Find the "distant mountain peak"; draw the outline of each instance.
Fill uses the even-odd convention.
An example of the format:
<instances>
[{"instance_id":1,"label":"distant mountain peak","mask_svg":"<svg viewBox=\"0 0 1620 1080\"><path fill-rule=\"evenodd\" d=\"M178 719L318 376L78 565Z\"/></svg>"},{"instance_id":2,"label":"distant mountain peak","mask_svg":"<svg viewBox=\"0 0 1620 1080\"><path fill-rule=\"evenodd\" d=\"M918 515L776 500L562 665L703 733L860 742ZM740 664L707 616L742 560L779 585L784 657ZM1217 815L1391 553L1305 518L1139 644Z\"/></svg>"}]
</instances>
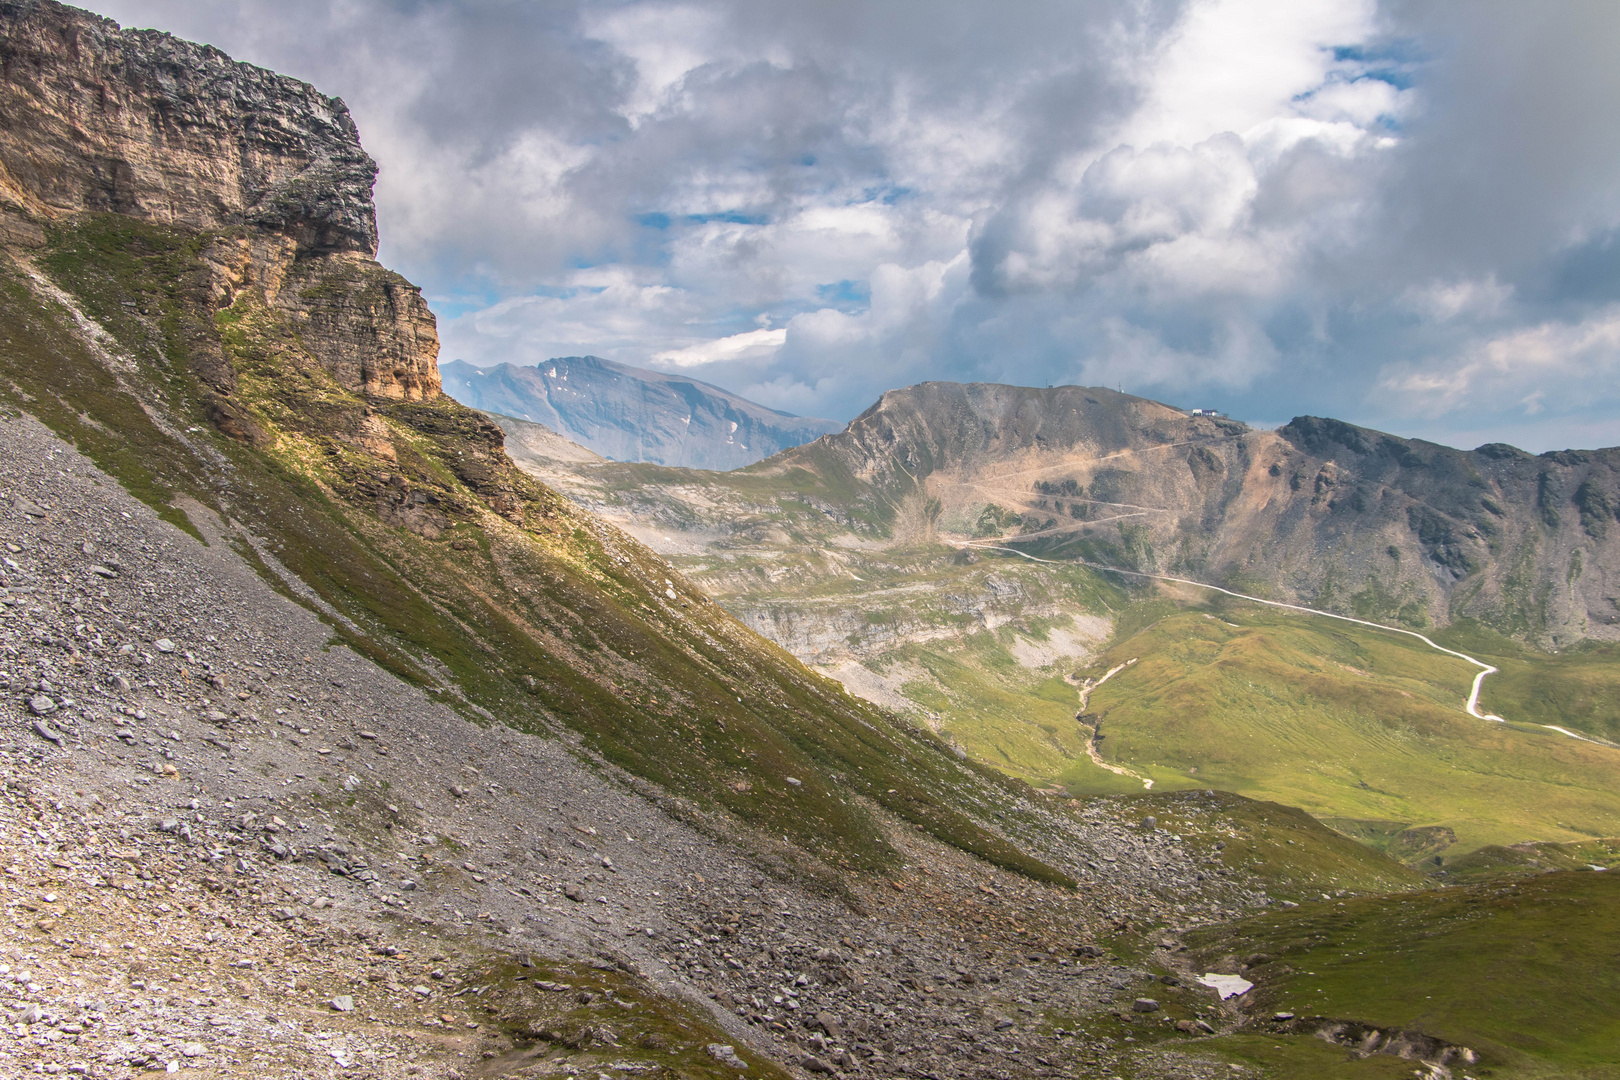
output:
<instances>
[{"instance_id":1,"label":"distant mountain peak","mask_svg":"<svg viewBox=\"0 0 1620 1080\"><path fill-rule=\"evenodd\" d=\"M855 484L865 501L860 508L908 541L938 535L957 543L1000 543L1048 558L1070 558L1256 590L1318 608L1419 627L1468 618L1550 646L1587 638L1620 641L1620 604L1611 583L1620 569L1620 448L1554 451L1537 456L1501 443L1466 451L1322 417L1300 416L1272 431L1102 388L930 382L888 391L842 432L782 454L755 470L765 475L800 468Z\"/></svg>"},{"instance_id":2,"label":"distant mountain peak","mask_svg":"<svg viewBox=\"0 0 1620 1080\"><path fill-rule=\"evenodd\" d=\"M465 405L543 425L608 459L717 470L740 468L843 427L833 421L799 417L755 403L722 388L687 376L633 367L594 356L557 357L529 367L508 363L482 368L457 360L440 366L445 392Z\"/></svg>"}]
</instances>

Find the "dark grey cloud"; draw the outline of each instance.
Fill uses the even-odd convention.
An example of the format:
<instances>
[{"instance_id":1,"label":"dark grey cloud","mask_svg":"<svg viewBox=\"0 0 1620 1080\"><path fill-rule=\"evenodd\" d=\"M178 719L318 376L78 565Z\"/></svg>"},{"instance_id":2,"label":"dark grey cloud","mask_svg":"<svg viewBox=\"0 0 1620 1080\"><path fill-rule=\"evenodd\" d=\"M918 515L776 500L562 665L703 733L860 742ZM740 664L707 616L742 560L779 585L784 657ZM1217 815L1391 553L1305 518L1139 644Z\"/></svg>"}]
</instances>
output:
<instances>
[{"instance_id":1,"label":"dark grey cloud","mask_svg":"<svg viewBox=\"0 0 1620 1080\"><path fill-rule=\"evenodd\" d=\"M1620 10L1608 3L1454 4L1319 0L1269 6L1211 0L1021 3L728 0L522 3L101 0L93 7L127 24L157 26L308 80L347 99L382 170L377 193L386 260L425 285L441 315L447 355L485 363L591 352L634 363L686 368L783 409L847 418L888 387L924 378L1095 382L1268 421L1314 411L1451 441L1620 442L1620 214Z\"/></svg>"},{"instance_id":2,"label":"dark grey cloud","mask_svg":"<svg viewBox=\"0 0 1620 1080\"><path fill-rule=\"evenodd\" d=\"M1465 6L1434 3L1396 7L1389 29L1423 51L1420 103L1405 128L1386 191L1389 227L1400 228L1401 250L1436 272L1470 274L1482 265L1500 269L1525 267L1590 229L1612 227L1620 210L1620 125L1613 122L1620 91L1620 9L1608 3L1517 4L1500 2Z\"/></svg>"}]
</instances>

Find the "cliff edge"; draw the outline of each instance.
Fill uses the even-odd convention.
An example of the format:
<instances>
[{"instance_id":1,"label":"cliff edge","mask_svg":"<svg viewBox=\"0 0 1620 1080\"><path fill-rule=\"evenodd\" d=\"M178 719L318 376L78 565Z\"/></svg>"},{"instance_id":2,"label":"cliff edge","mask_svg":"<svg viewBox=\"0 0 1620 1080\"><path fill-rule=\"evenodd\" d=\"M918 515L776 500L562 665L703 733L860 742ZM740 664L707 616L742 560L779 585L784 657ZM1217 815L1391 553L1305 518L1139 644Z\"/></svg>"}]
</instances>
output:
<instances>
[{"instance_id":1,"label":"cliff edge","mask_svg":"<svg viewBox=\"0 0 1620 1080\"><path fill-rule=\"evenodd\" d=\"M379 237L370 192L378 167L360 146L356 127L344 103L292 78L231 59L219 50L150 30L123 30L114 21L46 0L0 0L0 196L45 219L86 210L111 211L164 223L209 229L243 225L286 234L304 251L350 251L374 255Z\"/></svg>"},{"instance_id":2,"label":"cliff edge","mask_svg":"<svg viewBox=\"0 0 1620 1080\"><path fill-rule=\"evenodd\" d=\"M233 59L216 49L152 31L122 29L111 20L46 0L0 0L0 243L37 248L46 245L46 230L100 212L209 235L199 261L212 272L202 287L216 308L232 308L243 292L297 324L308 352L346 389L374 397L423 400L439 395L436 323L415 286L374 262L378 236L371 190L377 171L343 102L300 81ZM200 358L196 371L220 396L229 397L236 389L229 367L215 355ZM210 418L230 433L247 438L256 428L239 410L217 401Z\"/></svg>"}]
</instances>

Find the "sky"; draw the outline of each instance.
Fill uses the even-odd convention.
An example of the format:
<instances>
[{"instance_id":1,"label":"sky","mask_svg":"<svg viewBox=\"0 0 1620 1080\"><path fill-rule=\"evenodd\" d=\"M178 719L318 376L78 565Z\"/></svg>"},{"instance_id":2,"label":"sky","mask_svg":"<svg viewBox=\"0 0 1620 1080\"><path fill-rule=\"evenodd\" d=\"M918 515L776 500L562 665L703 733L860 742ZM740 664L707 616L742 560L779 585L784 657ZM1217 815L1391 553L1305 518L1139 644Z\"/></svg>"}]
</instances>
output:
<instances>
[{"instance_id":1,"label":"sky","mask_svg":"<svg viewBox=\"0 0 1620 1080\"><path fill-rule=\"evenodd\" d=\"M696 376L785 411L848 421L889 389L931 379L1110 386L1184 407L1213 407L1262 426L1318 414L1466 448L1498 440L1533 450L1620 445L1620 46L1620 6L1612 3L1383 3L1366 0L1026 0L695 0L683 3L489 0L93 0L87 6L128 26L161 28L308 81L346 100L381 171L376 188L383 261L420 284L439 318L444 361L527 364L580 353Z\"/></svg>"}]
</instances>

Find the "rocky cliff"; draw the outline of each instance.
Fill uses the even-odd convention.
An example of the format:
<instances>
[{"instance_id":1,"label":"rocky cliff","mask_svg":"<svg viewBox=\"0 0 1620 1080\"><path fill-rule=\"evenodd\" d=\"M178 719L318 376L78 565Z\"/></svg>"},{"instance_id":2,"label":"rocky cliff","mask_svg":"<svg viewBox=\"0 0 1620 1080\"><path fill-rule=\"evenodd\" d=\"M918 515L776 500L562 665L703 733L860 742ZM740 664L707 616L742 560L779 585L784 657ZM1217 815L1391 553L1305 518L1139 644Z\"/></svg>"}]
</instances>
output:
<instances>
[{"instance_id":1,"label":"rocky cliff","mask_svg":"<svg viewBox=\"0 0 1620 1080\"><path fill-rule=\"evenodd\" d=\"M842 427L831 421L793 416L756 404L721 388L682 376L632 367L593 357L566 357L527 367L505 364L484 369L459 361L442 366L445 392L471 407L541 424L614 461L643 462L722 471L742 467Z\"/></svg>"},{"instance_id":2,"label":"rocky cliff","mask_svg":"<svg viewBox=\"0 0 1620 1080\"><path fill-rule=\"evenodd\" d=\"M113 21L45 0L0 0L0 196L44 219L84 210L112 211L162 223L213 229L244 225L291 236L302 251L354 251L374 255L378 238L370 191L377 167L360 145L354 124L343 101L323 95L307 84L230 58L213 47L186 42L156 31L121 30Z\"/></svg>"},{"instance_id":3,"label":"rocky cliff","mask_svg":"<svg viewBox=\"0 0 1620 1080\"><path fill-rule=\"evenodd\" d=\"M414 286L374 262L377 233L371 190L376 171L344 103L294 79L231 59L218 50L153 31L123 30L110 20L44 0L0 0L0 239L26 246L44 246L47 226L97 211L208 235L198 259L209 278L191 283L224 309L247 292L298 327L305 349L344 387L371 396L420 400L438 395L435 321ZM228 365L204 356L199 372L223 396L235 391ZM217 403L213 412L238 433L252 428L229 404Z\"/></svg>"}]
</instances>

